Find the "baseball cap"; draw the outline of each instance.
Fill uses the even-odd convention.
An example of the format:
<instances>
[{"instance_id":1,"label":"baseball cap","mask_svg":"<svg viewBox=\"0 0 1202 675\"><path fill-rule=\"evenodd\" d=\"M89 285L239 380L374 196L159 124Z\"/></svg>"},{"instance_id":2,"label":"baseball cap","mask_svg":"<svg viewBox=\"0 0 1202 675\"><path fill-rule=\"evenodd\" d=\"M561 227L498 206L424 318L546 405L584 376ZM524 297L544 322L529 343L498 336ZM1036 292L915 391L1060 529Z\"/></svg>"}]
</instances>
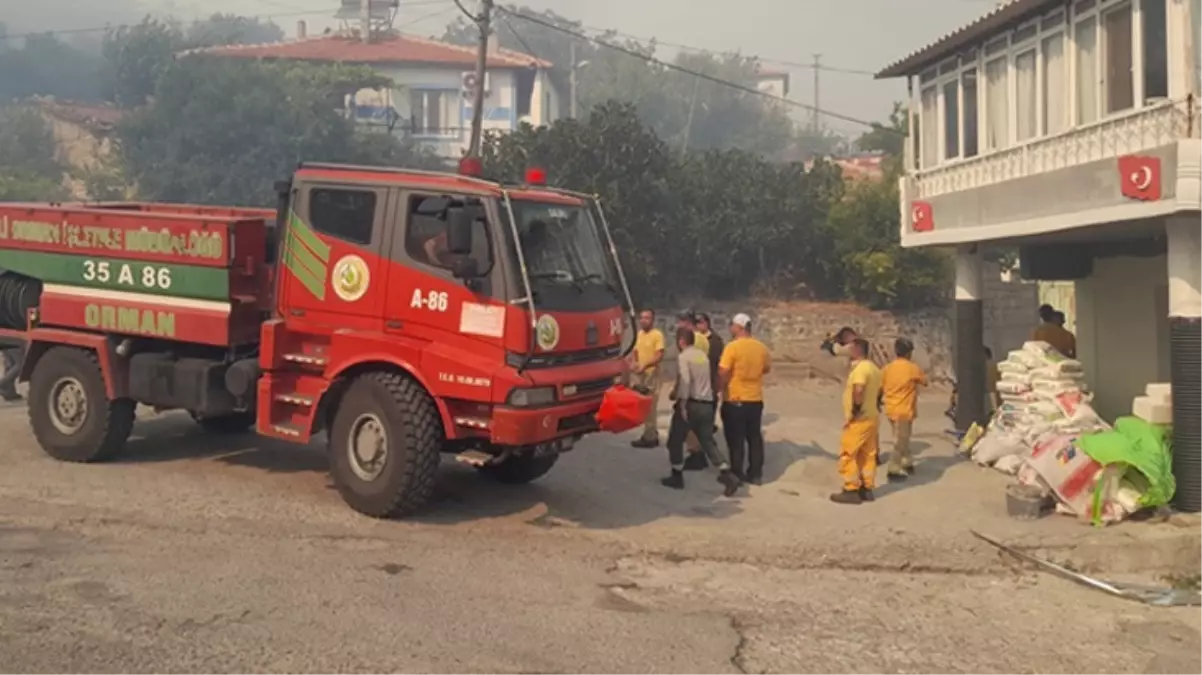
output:
<instances>
[{"instance_id":1,"label":"baseball cap","mask_svg":"<svg viewBox=\"0 0 1202 675\"><path fill-rule=\"evenodd\" d=\"M732 325L737 325L743 328L747 328L751 322L751 317L745 313L737 313L731 320Z\"/></svg>"}]
</instances>

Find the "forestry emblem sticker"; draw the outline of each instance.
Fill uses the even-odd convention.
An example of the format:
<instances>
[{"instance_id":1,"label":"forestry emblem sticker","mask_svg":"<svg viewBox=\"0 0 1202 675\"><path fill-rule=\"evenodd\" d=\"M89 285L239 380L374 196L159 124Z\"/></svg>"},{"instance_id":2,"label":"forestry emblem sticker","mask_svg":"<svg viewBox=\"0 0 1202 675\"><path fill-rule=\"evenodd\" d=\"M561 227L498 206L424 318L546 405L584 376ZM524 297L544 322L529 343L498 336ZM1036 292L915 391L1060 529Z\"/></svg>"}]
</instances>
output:
<instances>
[{"instance_id":1,"label":"forestry emblem sticker","mask_svg":"<svg viewBox=\"0 0 1202 675\"><path fill-rule=\"evenodd\" d=\"M369 288L370 280L369 268L363 259L356 255L347 255L338 260L333 269L331 282L335 293L342 300L348 302L354 302L362 298Z\"/></svg>"},{"instance_id":2,"label":"forestry emblem sticker","mask_svg":"<svg viewBox=\"0 0 1202 675\"><path fill-rule=\"evenodd\" d=\"M536 326L536 340L539 347L545 351L553 350L558 344L560 336L560 329L558 323L554 317L545 313L538 320Z\"/></svg>"}]
</instances>

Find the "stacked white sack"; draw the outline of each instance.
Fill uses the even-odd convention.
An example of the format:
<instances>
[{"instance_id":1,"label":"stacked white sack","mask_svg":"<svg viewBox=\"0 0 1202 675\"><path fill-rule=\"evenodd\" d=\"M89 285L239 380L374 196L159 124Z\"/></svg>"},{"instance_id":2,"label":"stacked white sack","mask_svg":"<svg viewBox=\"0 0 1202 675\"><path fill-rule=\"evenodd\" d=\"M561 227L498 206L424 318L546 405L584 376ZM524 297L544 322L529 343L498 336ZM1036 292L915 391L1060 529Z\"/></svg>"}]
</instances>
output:
<instances>
[{"instance_id":1,"label":"stacked white sack","mask_svg":"<svg viewBox=\"0 0 1202 675\"><path fill-rule=\"evenodd\" d=\"M1167 383L1151 383L1146 386L1146 395L1134 399L1132 405L1132 414L1152 424L1172 424L1172 416L1171 385Z\"/></svg>"},{"instance_id":2,"label":"stacked white sack","mask_svg":"<svg viewBox=\"0 0 1202 675\"><path fill-rule=\"evenodd\" d=\"M973 459L981 464L994 465L1002 458L1013 455L1029 456L1035 443L1041 438L1050 435L1075 435L1085 432L1108 428L1089 404L1090 397L1085 390L1084 370L1080 362L1063 356L1046 342L1031 341L1024 344L1022 349L1011 351L1005 360L998 364L999 377L998 390L1003 403L995 414L985 435L973 449ZM1002 462L1000 469L1007 473L1016 472L1015 462Z\"/></svg>"}]
</instances>

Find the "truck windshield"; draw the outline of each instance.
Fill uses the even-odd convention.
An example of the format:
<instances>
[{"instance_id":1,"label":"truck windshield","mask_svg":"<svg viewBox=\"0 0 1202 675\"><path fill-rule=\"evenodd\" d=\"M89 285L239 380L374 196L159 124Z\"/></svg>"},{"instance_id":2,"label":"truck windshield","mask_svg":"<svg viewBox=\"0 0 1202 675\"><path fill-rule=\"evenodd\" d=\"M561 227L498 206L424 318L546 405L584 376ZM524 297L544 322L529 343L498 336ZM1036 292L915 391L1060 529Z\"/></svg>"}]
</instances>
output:
<instances>
[{"instance_id":1,"label":"truck windshield","mask_svg":"<svg viewBox=\"0 0 1202 675\"><path fill-rule=\"evenodd\" d=\"M592 284L610 284L609 264L598 225L588 207L515 199L512 205L518 236L531 281L535 284L560 283L577 285Z\"/></svg>"}]
</instances>

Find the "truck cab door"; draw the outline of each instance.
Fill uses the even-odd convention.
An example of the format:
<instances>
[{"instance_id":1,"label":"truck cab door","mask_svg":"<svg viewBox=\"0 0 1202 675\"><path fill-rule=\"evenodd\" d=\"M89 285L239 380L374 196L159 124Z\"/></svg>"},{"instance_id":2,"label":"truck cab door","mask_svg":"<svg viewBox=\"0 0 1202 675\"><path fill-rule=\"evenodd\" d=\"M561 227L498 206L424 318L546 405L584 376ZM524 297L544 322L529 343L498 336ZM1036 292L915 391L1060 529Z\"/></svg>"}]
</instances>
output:
<instances>
[{"instance_id":1,"label":"truck cab door","mask_svg":"<svg viewBox=\"0 0 1202 675\"><path fill-rule=\"evenodd\" d=\"M397 189L388 249L389 271L384 332L414 337L425 344L421 366L439 395L472 400L488 400L490 374L504 365L504 337L506 310L503 264L485 216L472 224L472 256L481 275L469 282L454 276L447 247L448 210L470 206L483 210L478 197L440 192Z\"/></svg>"},{"instance_id":2,"label":"truck cab door","mask_svg":"<svg viewBox=\"0 0 1202 675\"><path fill-rule=\"evenodd\" d=\"M280 252L279 315L289 321L300 321L310 325L377 331L381 328L385 294L386 266L381 256L387 235L385 226L389 191L383 187L314 182L302 182L295 190Z\"/></svg>"}]
</instances>

